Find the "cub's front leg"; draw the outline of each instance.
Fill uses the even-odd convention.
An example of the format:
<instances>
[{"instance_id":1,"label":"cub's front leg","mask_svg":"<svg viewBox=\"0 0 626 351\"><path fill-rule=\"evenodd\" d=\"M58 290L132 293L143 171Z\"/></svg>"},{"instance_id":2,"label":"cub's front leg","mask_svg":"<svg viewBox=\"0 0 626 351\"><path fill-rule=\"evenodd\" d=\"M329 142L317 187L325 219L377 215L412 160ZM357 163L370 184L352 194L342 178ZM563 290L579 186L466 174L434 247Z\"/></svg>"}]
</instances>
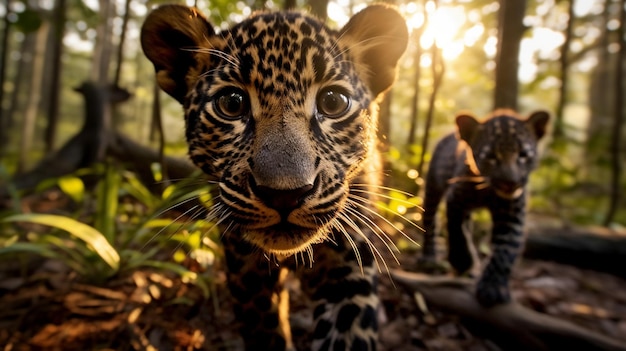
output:
<instances>
[{"instance_id":1,"label":"cub's front leg","mask_svg":"<svg viewBox=\"0 0 626 351\"><path fill-rule=\"evenodd\" d=\"M370 351L376 350L376 345L378 325L376 311L380 301L376 293L377 285L377 271L370 247L363 241L356 241L354 249L342 233L335 233L335 242L318 245L314 248L315 262L312 267L301 267L302 286L311 297L315 304L314 313L314 320L315 326L313 334L312 350L339 350Z\"/></svg>"},{"instance_id":2,"label":"cub's front leg","mask_svg":"<svg viewBox=\"0 0 626 351\"><path fill-rule=\"evenodd\" d=\"M458 275L468 273L473 276L478 275L479 269L479 260L477 252L473 242L473 235L470 227L471 225L470 210L464 199L467 198L467 189L460 187L453 187L446 200L446 212L448 236L448 260Z\"/></svg>"},{"instance_id":3,"label":"cub's front leg","mask_svg":"<svg viewBox=\"0 0 626 351\"><path fill-rule=\"evenodd\" d=\"M288 294L284 287L284 281L287 275L286 268L281 268L270 262L259 249L242 240L237 240L235 234L222 237L228 273L228 285L235 302L234 310L236 319L239 323L246 350L260 350L277 351L294 350L291 338L291 333L288 318Z\"/></svg>"},{"instance_id":4,"label":"cub's front leg","mask_svg":"<svg viewBox=\"0 0 626 351\"><path fill-rule=\"evenodd\" d=\"M525 195L513 200L505 200L498 197L490 207L493 223L491 242L492 254L478 282L476 293L477 298L482 305L487 307L509 302L511 298L509 287L510 276L517 257L522 250L524 238L523 228L525 213Z\"/></svg>"}]
</instances>

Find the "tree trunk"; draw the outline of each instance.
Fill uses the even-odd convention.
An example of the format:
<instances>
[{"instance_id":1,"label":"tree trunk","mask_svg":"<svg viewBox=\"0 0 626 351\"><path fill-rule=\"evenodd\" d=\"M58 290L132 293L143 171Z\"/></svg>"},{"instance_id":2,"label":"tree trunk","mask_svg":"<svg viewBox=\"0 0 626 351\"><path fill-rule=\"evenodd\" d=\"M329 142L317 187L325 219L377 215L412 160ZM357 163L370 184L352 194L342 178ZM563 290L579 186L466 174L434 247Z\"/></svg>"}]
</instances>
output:
<instances>
[{"instance_id":1,"label":"tree trunk","mask_svg":"<svg viewBox=\"0 0 626 351\"><path fill-rule=\"evenodd\" d=\"M94 48L93 59L92 63L93 67L91 74L90 80L102 84L106 84L108 81L108 76L112 46L111 40L112 32L111 24L115 6L110 0L98 0L100 9L99 14L99 22L96 28L96 43Z\"/></svg>"},{"instance_id":2,"label":"tree trunk","mask_svg":"<svg viewBox=\"0 0 626 351\"><path fill-rule=\"evenodd\" d=\"M329 1L330 0L309 0L310 12L311 13L316 16L323 21L325 21L327 17L327 9Z\"/></svg>"},{"instance_id":3,"label":"tree trunk","mask_svg":"<svg viewBox=\"0 0 626 351\"><path fill-rule=\"evenodd\" d=\"M431 55L432 61L431 66L433 79L432 90L429 100L429 104L424 128L421 152L419 164L417 166L417 171L420 176L422 174L425 162L426 151L428 147L431 126L434 116L436 99L443 80L443 76L445 71L445 67L443 58L441 55L441 48L440 50L434 42L431 48Z\"/></svg>"},{"instance_id":4,"label":"tree trunk","mask_svg":"<svg viewBox=\"0 0 626 351\"><path fill-rule=\"evenodd\" d=\"M51 66L51 73L48 98L49 98L48 108L47 125L44 136L45 149L49 154L54 149L58 124L59 103L61 88L61 83L60 79L62 67L61 61L63 46L63 40L65 31L66 13L66 0L56 0L56 4L54 10L54 21L53 42L51 50L52 61Z\"/></svg>"},{"instance_id":5,"label":"tree trunk","mask_svg":"<svg viewBox=\"0 0 626 351\"><path fill-rule=\"evenodd\" d=\"M564 136L564 109L567 102L567 97L569 72L569 65L570 45L572 37L572 33L574 24L574 0L568 0L568 17L563 45L561 47L560 67L561 83L559 90L559 96L555 114L555 119L553 137L558 140Z\"/></svg>"},{"instance_id":6,"label":"tree trunk","mask_svg":"<svg viewBox=\"0 0 626 351\"><path fill-rule=\"evenodd\" d=\"M121 72L123 64L123 55L127 29L130 16L130 6L131 0L126 0L125 3L123 19L118 48L117 48L115 72L113 82L113 86L120 86L120 80Z\"/></svg>"},{"instance_id":7,"label":"tree trunk","mask_svg":"<svg viewBox=\"0 0 626 351\"><path fill-rule=\"evenodd\" d=\"M415 135L417 130L417 126L419 114L419 100L421 72L421 59L423 54L423 50L420 44L420 40L427 24L426 20L428 16L425 16L425 20L421 27L413 32L413 37L414 35L415 51L413 61L414 68L415 70L413 80L414 92L411 104L411 119L407 141L407 146L410 147L415 143Z\"/></svg>"},{"instance_id":8,"label":"tree trunk","mask_svg":"<svg viewBox=\"0 0 626 351\"><path fill-rule=\"evenodd\" d=\"M151 140L158 139L158 149L159 161L161 166L162 180L164 185L169 185L169 180L167 164L165 161L165 138L163 126L160 95L161 90L155 80L153 87L153 96Z\"/></svg>"},{"instance_id":9,"label":"tree trunk","mask_svg":"<svg viewBox=\"0 0 626 351\"><path fill-rule=\"evenodd\" d=\"M32 148L32 142L34 138L36 126L36 120L39 109L41 94L41 83L42 81L45 52L46 40L50 26L49 22L43 22L36 34L35 45L32 59L31 78L29 88L29 93L23 120L22 129L20 137L20 145L18 162L17 167L18 172L24 171L27 166L29 158L29 153Z\"/></svg>"},{"instance_id":10,"label":"tree trunk","mask_svg":"<svg viewBox=\"0 0 626 351\"><path fill-rule=\"evenodd\" d=\"M608 211L603 224L607 226L613 222L619 204L621 192L620 180L622 163L620 149L621 132L623 128L624 114L624 60L626 60L626 41L624 37L626 33L626 9L623 8L626 4L626 0L620 0L620 24L618 37L620 48L617 59L615 62L615 81L614 118L614 122L611 134L610 147L611 166L610 199Z\"/></svg>"},{"instance_id":11,"label":"tree trunk","mask_svg":"<svg viewBox=\"0 0 626 351\"><path fill-rule=\"evenodd\" d=\"M617 55L609 51L609 47L613 44L617 35L607 28L610 21L617 20L612 14L620 12L613 9L613 0L603 0L604 10L602 16L602 22L598 25L603 28L597 55L598 61L590 75L590 81L588 95L588 103L590 118L586 131L586 141L584 159L585 168L581 168L582 175L593 182L603 179L607 179L611 176L607 172L608 157L606 152L609 148L610 130L613 126L613 120L616 95L614 90L607 87L615 87L616 75L614 71Z\"/></svg>"},{"instance_id":12,"label":"tree trunk","mask_svg":"<svg viewBox=\"0 0 626 351\"><path fill-rule=\"evenodd\" d=\"M526 8L526 0L500 0L499 20L498 29L498 49L496 57L495 82L494 93L494 109L499 108L508 108L517 109L518 87L518 66L519 52L521 39L525 29L523 25L523 20Z\"/></svg>"},{"instance_id":13,"label":"tree trunk","mask_svg":"<svg viewBox=\"0 0 626 351\"><path fill-rule=\"evenodd\" d=\"M88 167L102 159L99 154L102 150L107 151L110 141L114 136L110 134L102 135L104 120L104 108L110 104L125 101L131 96L128 92L91 82L86 82L74 90L83 95L85 103L84 123L80 131L66 142L59 150L43 159L30 172L16 172L13 181L17 189L32 189L41 181L50 178L59 177L73 172L81 168Z\"/></svg>"},{"instance_id":14,"label":"tree trunk","mask_svg":"<svg viewBox=\"0 0 626 351\"><path fill-rule=\"evenodd\" d=\"M112 45L111 39L112 35L112 31L111 20L115 11L115 3L108 0L99 0L100 11L99 14L101 16L97 28L97 33L96 44L94 50L92 75L90 80L102 86L108 85L109 80L108 75L110 64ZM108 137L112 125L111 116L112 115L111 106L105 98L105 103L103 104L101 113L103 114L102 123L102 127L98 132L97 140L104 140ZM98 142L97 161L103 160L106 152L106 142Z\"/></svg>"},{"instance_id":15,"label":"tree trunk","mask_svg":"<svg viewBox=\"0 0 626 351\"><path fill-rule=\"evenodd\" d=\"M8 124L6 120L6 115L4 112L4 92L6 68L9 55L8 54L9 49L8 40L10 33L10 27L11 23L9 19L11 14L10 9L11 1L7 0L5 7L6 11L3 18L3 27L2 36L0 44L0 117L0 157L2 156L7 145L6 130Z\"/></svg>"},{"instance_id":16,"label":"tree trunk","mask_svg":"<svg viewBox=\"0 0 626 351\"><path fill-rule=\"evenodd\" d=\"M32 56L34 51L35 41L35 35L31 33L26 35L20 46L20 54L21 60L17 63L16 72L13 79L14 88L9 98L10 102L5 114L5 124L0 132L0 133L5 133L3 141L5 146L11 145L12 137L13 133L9 133L16 125L14 116L20 111L24 105L24 101L22 91L24 88L24 84L29 78L32 73L30 69L32 65Z\"/></svg>"}]
</instances>

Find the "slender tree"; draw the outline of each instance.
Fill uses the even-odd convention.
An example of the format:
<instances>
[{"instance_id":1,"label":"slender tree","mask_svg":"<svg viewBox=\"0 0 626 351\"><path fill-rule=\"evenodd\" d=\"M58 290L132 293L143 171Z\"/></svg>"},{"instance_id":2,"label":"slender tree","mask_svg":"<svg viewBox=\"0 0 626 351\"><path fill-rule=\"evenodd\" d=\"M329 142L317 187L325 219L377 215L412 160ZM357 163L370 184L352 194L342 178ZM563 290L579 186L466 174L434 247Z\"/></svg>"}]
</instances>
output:
<instances>
[{"instance_id":1,"label":"slender tree","mask_svg":"<svg viewBox=\"0 0 626 351\"><path fill-rule=\"evenodd\" d=\"M597 53L598 63L591 74L588 98L588 103L593 122L588 124L586 132L586 155L585 159L587 166L585 171L589 173L592 178L597 178L599 174L590 174L598 171L596 166L606 163L603 161L608 145L607 130L612 122L611 118L614 114L615 98L616 100L615 90L606 88L615 86L616 73L613 70L616 66L614 62L616 54L609 50L617 37L615 30L611 30L608 25L610 21L619 20L613 15L619 11L614 11L613 4L613 0L603 0L604 9L600 19L598 21L598 27L603 28L602 33L598 42Z\"/></svg>"},{"instance_id":2,"label":"slender tree","mask_svg":"<svg viewBox=\"0 0 626 351\"><path fill-rule=\"evenodd\" d=\"M614 219L619 203L621 192L620 182L622 166L620 150L621 131L623 130L624 114L624 63L626 59L626 41L625 37L626 33L626 0L619 0L620 18L620 23L618 33L618 40L620 47L618 54L617 60L615 60L615 78L614 89L615 93L614 106L614 121L611 136L610 146L611 168L611 186L610 199L608 211L604 221L604 225L609 225Z\"/></svg>"},{"instance_id":3,"label":"slender tree","mask_svg":"<svg viewBox=\"0 0 626 351\"><path fill-rule=\"evenodd\" d=\"M124 44L125 44L127 32L128 23L130 19L130 8L131 0L126 0L125 2L123 18L121 31L116 56L116 64L114 77L113 82L113 86L120 86L120 80L123 63Z\"/></svg>"},{"instance_id":4,"label":"slender tree","mask_svg":"<svg viewBox=\"0 0 626 351\"><path fill-rule=\"evenodd\" d=\"M328 17L327 10L329 0L311 0L308 2L310 7L310 12L319 18L323 20L324 20Z\"/></svg>"},{"instance_id":5,"label":"slender tree","mask_svg":"<svg viewBox=\"0 0 626 351\"><path fill-rule=\"evenodd\" d=\"M564 136L564 110L567 99L567 95L569 79L569 65L570 45L572 38L574 22L574 0L567 0L568 12L568 16L565 33L565 38L560 50L560 79L561 83L559 89L559 96L555 113L555 117L554 130L553 134L555 139L559 139Z\"/></svg>"},{"instance_id":6,"label":"slender tree","mask_svg":"<svg viewBox=\"0 0 626 351\"><path fill-rule=\"evenodd\" d=\"M518 89L518 59L521 39L525 29L523 24L523 20L526 8L526 0L500 0L500 9L498 15L498 47L496 59L494 99L494 108L508 108L517 109Z\"/></svg>"},{"instance_id":7,"label":"slender tree","mask_svg":"<svg viewBox=\"0 0 626 351\"><path fill-rule=\"evenodd\" d=\"M441 50L434 42L431 48L431 69L433 80L431 93L429 97L429 103L425 121L421 152L417 169L418 175L422 174L425 162L426 151L429 143L430 131L434 117L436 99L439 91L442 84L445 71L445 65L444 60L441 54Z\"/></svg>"},{"instance_id":8,"label":"slender tree","mask_svg":"<svg viewBox=\"0 0 626 351\"><path fill-rule=\"evenodd\" d=\"M108 0L99 0L100 9L99 14L100 18L96 28L96 39L93 56L93 68L90 79L93 81L103 84L109 83L108 76L112 46L111 38L112 36L112 17L115 12L115 3Z\"/></svg>"},{"instance_id":9,"label":"slender tree","mask_svg":"<svg viewBox=\"0 0 626 351\"><path fill-rule=\"evenodd\" d=\"M108 76L112 51L112 19L115 13L115 3L108 0L99 0L100 12L99 11L100 18L96 30L96 43L92 62L93 68L90 80L97 83L99 93L104 94L101 98L105 103L101 104L102 108L102 125L97 136L98 144L97 157L97 161L101 161L104 159L108 141L107 139L110 135L110 131L112 124L111 118L112 110L108 95L111 91Z\"/></svg>"},{"instance_id":10,"label":"slender tree","mask_svg":"<svg viewBox=\"0 0 626 351\"><path fill-rule=\"evenodd\" d=\"M63 45L63 39L65 31L66 13L66 0L57 0L55 4L53 19L53 43L50 49L52 58L50 83L48 96L49 100L49 104L47 118L47 126L44 133L45 149L49 154L54 148L58 122L59 106L59 102L61 87L61 76L62 66L61 61Z\"/></svg>"},{"instance_id":11,"label":"slender tree","mask_svg":"<svg viewBox=\"0 0 626 351\"><path fill-rule=\"evenodd\" d=\"M3 25L2 36L0 44L0 117L0 157L3 153L6 146L6 133L8 125L6 115L4 112L4 108L3 104L4 100L4 94L5 78L9 47L8 42L11 23L9 19L11 14L11 0L7 0L5 7L5 12L3 20Z\"/></svg>"},{"instance_id":12,"label":"slender tree","mask_svg":"<svg viewBox=\"0 0 626 351\"><path fill-rule=\"evenodd\" d=\"M46 49L46 40L50 26L49 22L43 22L36 34L35 46L32 58L31 75L28 98L24 115L22 122L22 129L20 137L19 159L18 160L17 171L21 173L24 171L27 165L28 155L32 148L32 142L34 139L36 123L36 118L38 113L41 96L41 85L43 73L44 59L44 53Z\"/></svg>"},{"instance_id":13,"label":"slender tree","mask_svg":"<svg viewBox=\"0 0 626 351\"><path fill-rule=\"evenodd\" d=\"M423 53L423 49L420 43L424 30L427 25L427 16L424 8L424 21L420 27L414 30L413 34L415 46L415 50L413 59L415 72L414 71L413 81L414 93L412 98L411 107L410 126L407 141L407 145L409 147L415 143L415 137L419 115L419 102L421 73L421 66L420 64Z\"/></svg>"},{"instance_id":14,"label":"slender tree","mask_svg":"<svg viewBox=\"0 0 626 351\"><path fill-rule=\"evenodd\" d=\"M13 78L13 90L8 97L9 105L4 115L5 122L0 133L5 133L4 136L7 139L3 139L5 144L9 144L11 138L8 132L16 125L14 115L15 117L25 104L23 100L23 91L29 78L32 73L31 61L35 46L35 35L32 33L27 33L20 45L19 54L21 58L17 64L16 71Z\"/></svg>"}]
</instances>

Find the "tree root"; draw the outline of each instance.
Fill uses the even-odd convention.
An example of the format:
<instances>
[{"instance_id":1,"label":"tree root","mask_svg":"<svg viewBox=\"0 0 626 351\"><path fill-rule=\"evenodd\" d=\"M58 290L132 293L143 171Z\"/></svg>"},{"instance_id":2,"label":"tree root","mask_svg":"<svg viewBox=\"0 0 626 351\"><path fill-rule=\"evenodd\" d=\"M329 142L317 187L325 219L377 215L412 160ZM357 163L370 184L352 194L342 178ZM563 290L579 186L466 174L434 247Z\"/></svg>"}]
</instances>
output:
<instances>
[{"instance_id":1,"label":"tree root","mask_svg":"<svg viewBox=\"0 0 626 351\"><path fill-rule=\"evenodd\" d=\"M540 351L573 349L590 351L595 350L626 350L624 343L566 321L534 311L514 302L487 308L480 305L474 296L474 282L467 278L436 277L398 270L394 270L392 274L394 280L412 292L421 294L429 305L442 311L458 315L464 319L464 325L474 333L492 340L504 350L536 350Z\"/></svg>"}]
</instances>

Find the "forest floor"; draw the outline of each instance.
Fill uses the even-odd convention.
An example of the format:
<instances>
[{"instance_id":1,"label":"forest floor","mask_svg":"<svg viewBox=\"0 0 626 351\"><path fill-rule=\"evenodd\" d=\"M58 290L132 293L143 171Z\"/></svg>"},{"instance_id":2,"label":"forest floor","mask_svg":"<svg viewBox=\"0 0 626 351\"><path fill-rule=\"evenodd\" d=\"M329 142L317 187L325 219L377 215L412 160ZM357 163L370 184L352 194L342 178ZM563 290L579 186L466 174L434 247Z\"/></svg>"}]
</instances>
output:
<instances>
[{"instance_id":1,"label":"forest floor","mask_svg":"<svg viewBox=\"0 0 626 351\"><path fill-rule=\"evenodd\" d=\"M0 347L2 351L21 350L243 350L231 306L232 302L225 284L225 274L220 264L203 273L212 276L208 299L197 286L183 282L173 274L168 274L150 269L139 269L125 275L120 275L97 286L81 283L69 269L57 261L37 258L33 263L13 262L0 265ZM514 298L524 306L577 324L626 343L626 281L612 275L549 262L523 259L515 268L511 284ZM427 308L416 302L414 294L393 283L387 274L381 274L380 294L382 303L379 313L380 327L380 351L454 350L489 351L501 350L498 346L489 340L473 335L458 317ZM311 312L296 283L291 285L293 334L300 349L307 349L305 331L312 326ZM416 253L399 253L398 257L402 267L415 267Z\"/></svg>"}]
</instances>

